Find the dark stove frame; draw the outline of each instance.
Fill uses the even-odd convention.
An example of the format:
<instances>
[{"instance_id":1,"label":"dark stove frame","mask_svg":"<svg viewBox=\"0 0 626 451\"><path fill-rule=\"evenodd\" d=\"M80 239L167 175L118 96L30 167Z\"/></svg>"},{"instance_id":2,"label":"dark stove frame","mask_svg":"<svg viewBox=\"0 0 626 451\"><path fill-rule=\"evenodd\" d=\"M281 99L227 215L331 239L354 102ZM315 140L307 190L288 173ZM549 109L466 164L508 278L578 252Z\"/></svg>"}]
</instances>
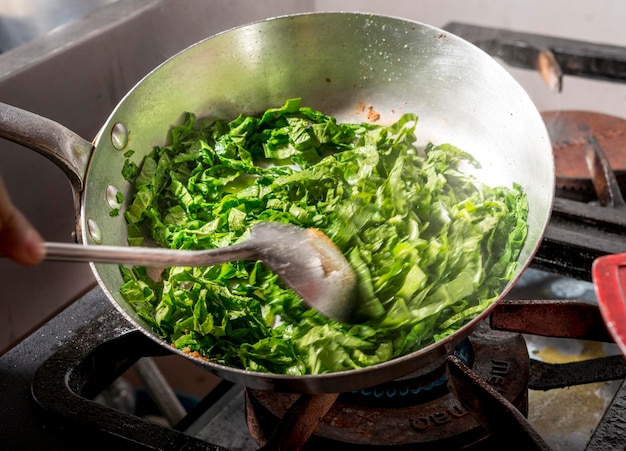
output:
<instances>
[{"instance_id":1,"label":"dark stove frame","mask_svg":"<svg viewBox=\"0 0 626 451\"><path fill-rule=\"evenodd\" d=\"M600 44L582 41L488 27L453 22L443 26L446 30L471 42L489 54L500 59L512 67L536 70L538 63L539 53L547 51L551 52L559 66L563 75L569 75L599 80L618 82L626 82L626 48L619 46Z\"/></svg>"},{"instance_id":2,"label":"dark stove frame","mask_svg":"<svg viewBox=\"0 0 626 451\"><path fill-rule=\"evenodd\" d=\"M84 326L78 331L70 331L61 347L49 346L29 368L32 378L19 379L20 390L1 390L0 398L7 406L15 405L15 396L23 396L24 386L31 389L34 401L24 413L6 419L0 429L0 438L16 445L25 438L21 434L9 437L11 421L20 422L20 431L31 432L48 444L62 439L62 449L79 449L88 440L105 449L129 446L140 449L174 449L228 451L223 447L205 442L182 432L233 385L227 382L203 401L178 424L170 429L96 403L92 399L141 357L168 355L167 351L129 324L113 307L100 289L95 289L45 326L42 330L0 359L0 374L13 363L45 348L48 336L57 334L78 318L84 319ZM561 300L524 301L502 300L489 318L492 329L520 333L611 342L597 305L589 302ZM515 407L457 357L451 356L447 363L448 387L464 406L491 435L491 440L497 444L503 439L510 449L549 451L549 447ZM588 361L564 364L549 364L530 359L529 389L546 390L594 382L624 379L626 375L626 363L621 356L611 356ZM626 383L623 383L587 446L586 451L626 448L626 437L622 433L626 411ZM41 434L46 431L53 434L54 439Z\"/></svg>"}]
</instances>

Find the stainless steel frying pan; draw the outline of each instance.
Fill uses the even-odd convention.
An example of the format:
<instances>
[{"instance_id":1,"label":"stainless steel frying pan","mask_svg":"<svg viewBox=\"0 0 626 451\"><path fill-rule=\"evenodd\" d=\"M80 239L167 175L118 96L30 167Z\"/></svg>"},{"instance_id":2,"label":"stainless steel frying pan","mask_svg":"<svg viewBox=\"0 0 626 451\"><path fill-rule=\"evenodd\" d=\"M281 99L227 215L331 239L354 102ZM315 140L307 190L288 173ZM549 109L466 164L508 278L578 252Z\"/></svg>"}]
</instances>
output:
<instances>
[{"instance_id":1,"label":"stainless steel frying pan","mask_svg":"<svg viewBox=\"0 0 626 451\"><path fill-rule=\"evenodd\" d=\"M6 105L0 108L0 135L42 153L66 171L73 186L77 208L77 233L82 243L126 245L126 227L123 217L110 217L119 190L129 199L131 186L121 175L126 150L135 150L132 160L137 162L156 145L164 145L168 129L179 122L184 111L233 119L239 113L255 114L282 104L286 98L302 97L303 103L346 121L365 121L370 107L380 115L380 123L391 122L407 111L419 114L418 143L451 143L474 155L483 167L476 175L490 185L518 183L524 187L529 200L529 235L520 257L517 278L530 261L538 247L551 212L554 186L554 167L550 143L542 119L526 93L496 61L466 41L429 25L367 14L321 13L275 18L230 30L191 46L152 71L123 98L91 144L59 124ZM488 315L490 309L452 335L422 350L369 368L314 376L289 376L253 373L200 360L174 350L223 378L255 388L304 393L341 392L370 386L399 378L440 361ZM120 312L147 335L171 349L154 334L117 292L122 280L116 265L91 265L101 287ZM514 280L501 292L504 297Z\"/></svg>"}]
</instances>

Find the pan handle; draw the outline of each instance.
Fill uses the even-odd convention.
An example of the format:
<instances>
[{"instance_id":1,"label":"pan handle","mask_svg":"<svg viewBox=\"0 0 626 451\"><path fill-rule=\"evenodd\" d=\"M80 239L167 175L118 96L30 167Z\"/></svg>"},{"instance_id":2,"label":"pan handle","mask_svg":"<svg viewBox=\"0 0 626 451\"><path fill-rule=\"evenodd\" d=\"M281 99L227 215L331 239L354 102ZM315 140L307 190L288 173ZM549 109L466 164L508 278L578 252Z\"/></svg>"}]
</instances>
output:
<instances>
[{"instance_id":1,"label":"pan handle","mask_svg":"<svg viewBox=\"0 0 626 451\"><path fill-rule=\"evenodd\" d=\"M626 355L626 253L605 255L594 260L592 267L592 278L600 311L605 322L606 326L618 347L624 356Z\"/></svg>"},{"instance_id":2,"label":"pan handle","mask_svg":"<svg viewBox=\"0 0 626 451\"><path fill-rule=\"evenodd\" d=\"M74 195L74 201L77 213L79 211L80 197L84 184L84 179L92 150L92 144L70 130L56 122L33 113L4 103L0 103L0 137L11 141L29 148L45 156L63 170L70 181Z\"/></svg>"}]
</instances>

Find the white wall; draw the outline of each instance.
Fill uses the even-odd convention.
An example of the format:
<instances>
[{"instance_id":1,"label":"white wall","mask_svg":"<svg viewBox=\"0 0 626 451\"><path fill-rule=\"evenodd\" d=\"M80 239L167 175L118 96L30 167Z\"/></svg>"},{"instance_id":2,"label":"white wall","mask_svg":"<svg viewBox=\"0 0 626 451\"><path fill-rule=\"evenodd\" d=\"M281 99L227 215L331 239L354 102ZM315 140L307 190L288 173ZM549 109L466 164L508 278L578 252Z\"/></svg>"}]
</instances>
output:
<instances>
[{"instance_id":1,"label":"white wall","mask_svg":"<svg viewBox=\"0 0 626 451\"><path fill-rule=\"evenodd\" d=\"M316 8L321 11L341 10L370 12L401 17L422 22L441 27L452 21L462 21L474 24L509 28L527 32L549 33L560 36L622 45L626 45L626 2L619 0L585 0L581 1L561 0L411 0L316 0Z\"/></svg>"},{"instance_id":2,"label":"white wall","mask_svg":"<svg viewBox=\"0 0 626 451\"><path fill-rule=\"evenodd\" d=\"M451 22L464 22L469 24L510 29L516 31L545 34L566 38L615 45L626 46L626 2L619 0L586 0L580 1L558 0L438 0L316 0L316 9L320 11L361 11L400 17L442 27ZM549 91L537 74L522 70L508 69L526 89L540 110L578 109L603 112L626 118L626 85L585 80L566 76L562 94L557 94Z\"/></svg>"}]
</instances>

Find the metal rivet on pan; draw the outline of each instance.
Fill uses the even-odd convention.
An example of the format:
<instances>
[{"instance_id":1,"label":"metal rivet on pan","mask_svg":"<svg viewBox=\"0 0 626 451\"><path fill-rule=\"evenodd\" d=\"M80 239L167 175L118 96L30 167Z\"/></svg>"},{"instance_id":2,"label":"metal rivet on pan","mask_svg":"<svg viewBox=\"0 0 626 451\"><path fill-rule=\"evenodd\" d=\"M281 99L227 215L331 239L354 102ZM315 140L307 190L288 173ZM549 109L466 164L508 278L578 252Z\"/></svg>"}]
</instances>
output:
<instances>
[{"instance_id":1,"label":"metal rivet on pan","mask_svg":"<svg viewBox=\"0 0 626 451\"><path fill-rule=\"evenodd\" d=\"M119 122L114 125L111 131L111 142L114 148L118 150L123 150L128 143L128 136L129 138L128 130L123 123Z\"/></svg>"},{"instance_id":2,"label":"metal rivet on pan","mask_svg":"<svg viewBox=\"0 0 626 451\"><path fill-rule=\"evenodd\" d=\"M87 227L89 235L96 244L101 244L102 242L102 236L100 227L96 221L91 218L87 220Z\"/></svg>"},{"instance_id":3,"label":"metal rivet on pan","mask_svg":"<svg viewBox=\"0 0 626 451\"><path fill-rule=\"evenodd\" d=\"M106 189L105 197L107 202L112 209L120 208L121 204L120 200L121 194L119 190L113 185L108 185Z\"/></svg>"}]
</instances>

